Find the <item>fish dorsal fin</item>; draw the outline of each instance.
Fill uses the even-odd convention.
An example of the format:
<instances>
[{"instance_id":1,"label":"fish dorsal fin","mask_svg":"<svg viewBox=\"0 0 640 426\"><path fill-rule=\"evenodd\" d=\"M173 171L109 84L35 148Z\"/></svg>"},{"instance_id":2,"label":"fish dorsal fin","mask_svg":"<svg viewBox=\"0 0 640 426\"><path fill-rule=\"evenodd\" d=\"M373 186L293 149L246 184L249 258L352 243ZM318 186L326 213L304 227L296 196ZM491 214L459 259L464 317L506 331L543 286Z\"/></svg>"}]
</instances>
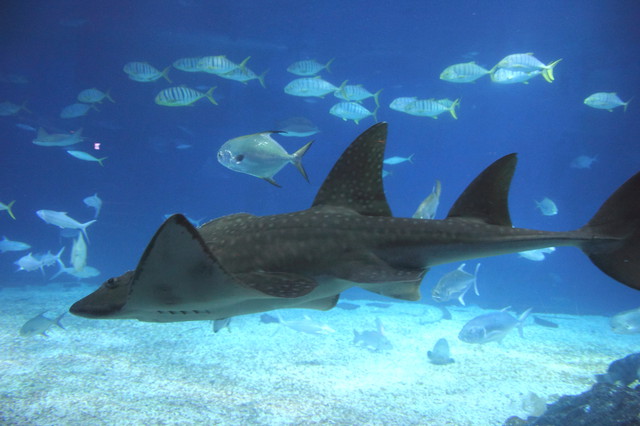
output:
<instances>
[{"instance_id":1,"label":"fish dorsal fin","mask_svg":"<svg viewBox=\"0 0 640 426\"><path fill-rule=\"evenodd\" d=\"M471 182L454 204L446 219L456 218L477 220L487 224L512 227L512 225L508 208L508 197L510 185L517 161L516 154L510 154L501 158L490 165Z\"/></svg>"},{"instance_id":2,"label":"fish dorsal fin","mask_svg":"<svg viewBox=\"0 0 640 426\"><path fill-rule=\"evenodd\" d=\"M387 122L381 122L372 126L355 139L339 158L322 185L311 207L326 205L346 207L366 216L391 216L391 211L386 199L383 187L382 172L382 165L386 143L387 131Z\"/></svg>"}]
</instances>

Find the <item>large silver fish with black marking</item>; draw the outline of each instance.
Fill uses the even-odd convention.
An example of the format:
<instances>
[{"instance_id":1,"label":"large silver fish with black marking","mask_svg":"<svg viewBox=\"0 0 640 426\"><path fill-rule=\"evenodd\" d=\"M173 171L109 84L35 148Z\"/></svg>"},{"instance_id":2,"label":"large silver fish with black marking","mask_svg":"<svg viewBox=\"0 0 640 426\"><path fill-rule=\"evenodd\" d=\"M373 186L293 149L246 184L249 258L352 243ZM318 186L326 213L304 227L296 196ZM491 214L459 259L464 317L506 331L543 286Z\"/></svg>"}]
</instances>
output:
<instances>
[{"instance_id":1,"label":"large silver fish with black marking","mask_svg":"<svg viewBox=\"0 0 640 426\"><path fill-rule=\"evenodd\" d=\"M516 163L516 154L507 155L493 163L476 178L457 200L444 221L392 217L383 189L382 166L387 136L387 123L378 123L367 130L350 145L333 167L308 210L265 216L242 213L222 217L195 228L180 213L169 217L152 238L135 269L105 282L94 292L71 306L70 313L89 318L124 319L158 322L213 320L283 308L331 309L337 304L340 293L355 286L390 297L407 300L418 300L420 283L431 266L552 246L574 246L580 248L606 274L631 287L640 289L640 172L632 177L615 192L585 226L574 231L551 232L512 227L507 202L509 188Z\"/></svg>"}]
</instances>

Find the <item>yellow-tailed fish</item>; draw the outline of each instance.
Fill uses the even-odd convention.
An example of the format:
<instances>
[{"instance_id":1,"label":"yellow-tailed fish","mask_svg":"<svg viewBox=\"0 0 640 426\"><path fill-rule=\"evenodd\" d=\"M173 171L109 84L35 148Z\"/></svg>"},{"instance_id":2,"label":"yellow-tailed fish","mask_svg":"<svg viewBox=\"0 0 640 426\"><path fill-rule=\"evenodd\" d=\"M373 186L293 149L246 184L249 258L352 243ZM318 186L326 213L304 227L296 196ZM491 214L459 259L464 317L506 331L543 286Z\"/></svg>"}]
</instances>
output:
<instances>
[{"instance_id":1,"label":"yellow-tailed fish","mask_svg":"<svg viewBox=\"0 0 640 426\"><path fill-rule=\"evenodd\" d=\"M312 78L303 78L295 79L285 86L284 91L290 95L304 97L323 97L328 94L342 89L346 85L347 81L345 80L339 88L324 80L319 76Z\"/></svg>"},{"instance_id":2,"label":"yellow-tailed fish","mask_svg":"<svg viewBox=\"0 0 640 426\"><path fill-rule=\"evenodd\" d=\"M103 92L95 87L90 89L86 89L80 92L77 97L77 101L84 103L101 103L105 98L113 103L115 102L110 95L110 90Z\"/></svg>"},{"instance_id":3,"label":"yellow-tailed fish","mask_svg":"<svg viewBox=\"0 0 640 426\"><path fill-rule=\"evenodd\" d=\"M237 68L244 68L250 57L245 58L240 64L236 64L228 59L223 55L216 56L209 56L201 58L197 65L201 71L213 74L224 74L229 72Z\"/></svg>"},{"instance_id":4,"label":"yellow-tailed fish","mask_svg":"<svg viewBox=\"0 0 640 426\"><path fill-rule=\"evenodd\" d=\"M598 92L589 96L584 100L584 104L593 108L600 109L605 109L612 112L615 107L624 106L623 110L626 112L628 104L631 100L624 102L619 98L615 92Z\"/></svg>"},{"instance_id":5,"label":"yellow-tailed fish","mask_svg":"<svg viewBox=\"0 0 640 426\"><path fill-rule=\"evenodd\" d=\"M181 58L173 62L173 67L179 70L187 72L201 72L200 63L201 57L190 57L188 58Z\"/></svg>"},{"instance_id":6,"label":"yellow-tailed fish","mask_svg":"<svg viewBox=\"0 0 640 426\"><path fill-rule=\"evenodd\" d=\"M546 65L542 62L533 56L533 53L520 53L509 55L502 59L492 70L493 71L499 68L507 69L513 71L519 71L527 73L535 71L540 71L545 80L550 83L554 81L553 71L554 67L563 59L559 59Z\"/></svg>"},{"instance_id":7,"label":"yellow-tailed fish","mask_svg":"<svg viewBox=\"0 0 640 426\"><path fill-rule=\"evenodd\" d=\"M440 75L440 79L450 82L457 83L467 83L472 82L485 75L489 74L490 71L478 65L474 62L468 62L466 63L461 63L452 65L446 68Z\"/></svg>"},{"instance_id":8,"label":"yellow-tailed fish","mask_svg":"<svg viewBox=\"0 0 640 426\"><path fill-rule=\"evenodd\" d=\"M432 99L414 101L413 103L408 104L405 108L405 112L412 115L419 116L427 116L436 119L438 115L448 111L454 119L458 118L455 110L461 100L457 99L450 104L446 103L440 103L439 101L432 98Z\"/></svg>"},{"instance_id":9,"label":"yellow-tailed fish","mask_svg":"<svg viewBox=\"0 0 640 426\"><path fill-rule=\"evenodd\" d=\"M441 184L439 180L436 180L435 186L433 187L432 191L422 202L412 217L419 219L434 219L436 214L437 209L439 204L439 200L441 193Z\"/></svg>"},{"instance_id":10,"label":"yellow-tailed fish","mask_svg":"<svg viewBox=\"0 0 640 426\"><path fill-rule=\"evenodd\" d=\"M207 98L213 105L218 105L212 95L213 92L216 86L211 87L206 93L203 93L187 87L172 87L162 90L155 98L155 103L164 106L188 106L203 98Z\"/></svg>"},{"instance_id":11,"label":"yellow-tailed fish","mask_svg":"<svg viewBox=\"0 0 640 426\"><path fill-rule=\"evenodd\" d=\"M325 69L330 72L330 66L335 58L332 58L324 65L320 63L315 60L304 60L295 62L288 67L287 71L293 74L300 76L311 76L316 74L322 70Z\"/></svg>"},{"instance_id":12,"label":"yellow-tailed fish","mask_svg":"<svg viewBox=\"0 0 640 426\"><path fill-rule=\"evenodd\" d=\"M15 220L16 219L12 211L12 206L14 205L15 201L15 199L7 204L0 202L0 211L5 210L6 210L10 217Z\"/></svg>"},{"instance_id":13,"label":"yellow-tailed fish","mask_svg":"<svg viewBox=\"0 0 640 426\"><path fill-rule=\"evenodd\" d=\"M171 66L166 67L162 72L146 62L130 62L124 65L123 70L128 76L132 80L140 82L152 82L157 80L160 78L165 78L170 83L172 83L167 74Z\"/></svg>"},{"instance_id":14,"label":"yellow-tailed fish","mask_svg":"<svg viewBox=\"0 0 640 426\"><path fill-rule=\"evenodd\" d=\"M351 102L360 102L365 99L373 97L377 107L379 105L379 95L383 89L378 90L376 93L371 93L361 85L346 85L334 93L334 96L340 99Z\"/></svg>"},{"instance_id":15,"label":"yellow-tailed fish","mask_svg":"<svg viewBox=\"0 0 640 426\"><path fill-rule=\"evenodd\" d=\"M351 120L358 124L361 119L372 116L376 122L377 120L376 114L379 106L372 112L367 109L360 104L356 102L341 102L334 105L330 110L330 114L331 114L343 119L344 121Z\"/></svg>"}]
</instances>

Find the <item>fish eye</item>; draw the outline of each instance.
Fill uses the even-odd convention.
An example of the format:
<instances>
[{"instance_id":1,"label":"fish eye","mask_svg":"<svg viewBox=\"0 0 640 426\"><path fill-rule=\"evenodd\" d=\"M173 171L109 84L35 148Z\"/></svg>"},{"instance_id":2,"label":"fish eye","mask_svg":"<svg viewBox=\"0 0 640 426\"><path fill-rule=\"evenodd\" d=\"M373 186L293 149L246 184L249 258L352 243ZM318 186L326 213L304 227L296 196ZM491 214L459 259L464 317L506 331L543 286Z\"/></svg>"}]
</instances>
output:
<instances>
[{"instance_id":1,"label":"fish eye","mask_svg":"<svg viewBox=\"0 0 640 426\"><path fill-rule=\"evenodd\" d=\"M112 289L118 286L115 278L109 278L104 284L106 288Z\"/></svg>"},{"instance_id":2,"label":"fish eye","mask_svg":"<svg viewBox=\"0 0 640 426\"><path fill-rule=\"evenodd\" d=\"M243 158L244 160L244 156L243 154L239 154L234 157L235 162L238 163L242 162Z\"/></svg>"}]
</instances>

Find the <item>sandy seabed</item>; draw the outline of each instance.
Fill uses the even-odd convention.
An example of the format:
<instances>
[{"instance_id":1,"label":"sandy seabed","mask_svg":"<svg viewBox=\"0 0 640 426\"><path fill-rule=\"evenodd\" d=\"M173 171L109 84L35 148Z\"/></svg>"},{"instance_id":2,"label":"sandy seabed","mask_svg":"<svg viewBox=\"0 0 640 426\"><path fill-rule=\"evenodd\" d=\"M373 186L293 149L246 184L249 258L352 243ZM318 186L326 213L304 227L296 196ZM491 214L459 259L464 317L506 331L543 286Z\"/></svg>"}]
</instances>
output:
<instances>
[{"instance_id":1,"label":"sandy seabed","mask_svg":"<svg viewBox=\"0 0 640 426\"><path fill-rule=\"evenodd\" d=\"M588 390L594 382L593 374L604 372L611 361L639 350L640 336L613 335L605 317L550 314L542 316L559 324L557 329L542 327L527 321L522 340L514 330L502 343L468 344L457 340L458 332L470 318L488 312L477 307L449 307L454 319L437 321L441 311L427 304L389 301L389 308L370 306L366 300L346 300L362 306L354 310L334 309L329 312L294 310L280 311L285 319L301 319L305 314L319 322L328 324L337 332L323 336L304 334L277 324L262 324L259 314L234 318L230 329L214 334L210 322L157 324L126 320L89 320L67 315L62 321L67 331L52 326L47 336L21 337L18 332L25 321L48 309L47 317L54 318L95 287L87 286L68 288L57 284L40 287L0 289L3 309L0 313L0 423L26 425L223 424L236 425L330 424L405 425L498 425L514 414L524 418L531 413L530 392L551 403L564 394L577 394ZM376 352L352 344L354 330L375 330L375 318L381 318L394 349ZM426 353L441 336L448 339L455 363L447 365L429 364Z\"/></svg>"}]
</instances>

